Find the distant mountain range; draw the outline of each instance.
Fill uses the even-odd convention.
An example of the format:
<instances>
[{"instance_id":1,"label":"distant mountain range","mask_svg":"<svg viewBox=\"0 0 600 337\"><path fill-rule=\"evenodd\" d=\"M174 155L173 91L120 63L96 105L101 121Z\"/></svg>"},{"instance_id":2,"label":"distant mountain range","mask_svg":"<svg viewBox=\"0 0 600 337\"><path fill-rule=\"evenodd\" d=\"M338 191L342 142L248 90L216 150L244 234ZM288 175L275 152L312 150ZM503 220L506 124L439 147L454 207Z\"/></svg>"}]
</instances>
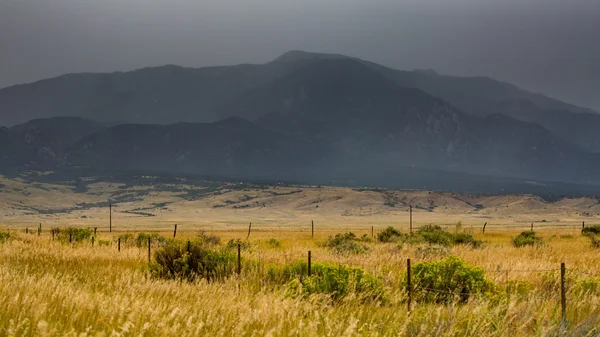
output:
<instances>
[{"instance_id":1,"label":"distant mountain range","mask_svg":"<svg viewBox=\"0 0 600 337\"><path fill-rule=\"evenodd\" d=\"M347 56L291 51L266 64L202 68L198 69L168 66L107 74L72 74L0 90L0 123L12 127L0 127L0 170L49 170L78 167L112 170L144 170L212 175L240 178L300 180L310 182L344 179L359 184L377 181L378 186L400 181L395 173L411 171L418 179L418 171L447 173L449 177L464 173L473 175L528 180L594 184L600 183L600 122L599 113L487 78L468 78L439 75L433 71L401 71Z\"/></svg>"}]
</instances>

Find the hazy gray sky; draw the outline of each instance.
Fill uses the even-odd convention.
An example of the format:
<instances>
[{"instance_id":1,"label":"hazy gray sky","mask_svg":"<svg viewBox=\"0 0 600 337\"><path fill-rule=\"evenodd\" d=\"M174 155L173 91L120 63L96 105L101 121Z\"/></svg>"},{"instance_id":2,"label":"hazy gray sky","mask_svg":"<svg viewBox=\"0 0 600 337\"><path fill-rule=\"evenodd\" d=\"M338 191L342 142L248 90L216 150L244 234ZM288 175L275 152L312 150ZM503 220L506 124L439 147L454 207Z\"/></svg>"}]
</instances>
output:
<instances>
[{"instance_id":1,"label":"hazy gray sky","mask_svg":"<svg viewBox=\"0 0 600 337\"><path fill-rule=\"evenodd\" d=\"M172 64L198 66L266 62L291 49L340 53L359 57L401 69L432 68L441 73L459 75L483 75L511 82L528 89L600 111L600 0L437 0L406 1L348 0L344 1L310 0L235 1L169 0L0 0L0 87L37 80L70 72L130 70L146 66Z\"/></svg>"}]
</instances>

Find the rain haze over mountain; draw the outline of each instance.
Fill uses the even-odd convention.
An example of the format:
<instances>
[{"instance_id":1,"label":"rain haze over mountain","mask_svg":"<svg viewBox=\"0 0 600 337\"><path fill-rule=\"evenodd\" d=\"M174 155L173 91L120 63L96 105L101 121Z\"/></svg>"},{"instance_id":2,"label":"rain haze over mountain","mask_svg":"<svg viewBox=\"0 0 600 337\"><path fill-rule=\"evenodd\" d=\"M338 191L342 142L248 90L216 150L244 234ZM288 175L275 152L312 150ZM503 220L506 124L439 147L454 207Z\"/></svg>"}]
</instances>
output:
<instances>
[{"instance_id":1,"label":"rain haze over mountain","mask_svg":"<svg viewBox=\"0 0 600 337\"><path fill-rule=\"evenodd\" d=\"M297 49L350 55L399 69L434 69L439 73L466 76L486 76L513 83L534 92L538 92L578 105L600 110L600 43L600 0L557 1L553 0L407 1L184 1L121 0L95 1L67 0L0 0L0 88L74 72L107 72L170 64L196 67L245 63L264 63L289 50Z\"/></svg>"}]
</instances>

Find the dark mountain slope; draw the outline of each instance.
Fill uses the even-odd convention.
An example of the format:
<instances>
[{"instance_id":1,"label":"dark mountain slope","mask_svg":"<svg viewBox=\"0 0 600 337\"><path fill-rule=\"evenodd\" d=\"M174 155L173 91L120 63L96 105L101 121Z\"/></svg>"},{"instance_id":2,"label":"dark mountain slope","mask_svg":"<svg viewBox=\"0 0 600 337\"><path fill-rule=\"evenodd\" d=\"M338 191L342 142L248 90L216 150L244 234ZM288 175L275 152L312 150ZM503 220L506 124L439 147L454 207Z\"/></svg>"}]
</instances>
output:
<instances>
[{"instance_id":1,"label":"dark mountain slope","mask_svg":"<svg viewBox=\"0 0 600 337\"><path fill-rule=\"evenodd\" d=\"M514 100L510 101L505 101L499 104L497 110L498 112L519 120L536 123L551 131L562 138L576 145L585 150L597 153L600 152L600 115L593 113L573 113L567 110L543 109L539 107L527 100Z\"/></svg>"},{"instance_id":2,"label":"dark mountain slope","mask_svg":"<svg viewBox=\"0 0 600 337\"><path fill-rule=\"evenodd\" d=\"M225 67L214 67L195 69L176 66L167 66L141 69L136 71L99 74L86 73L66 75L29 84L0 89L0 124L11 125L24 122L31 119L61 116L75 116L104 121L122 120L127 122L160 123L212 121L228 117L215 114L217 107L250 88L278 76L286 66L278 63L267 65L244 65Z\"/></svg>"},{"instance_id":3,"label":"dark mountain slope","mask_svg":"<svg viewBox=\"0 0 600 337\"><path fill-rule=\"evenodd\" d=\"M317 60L346 59L358 60L402 87L419 89L433 96L438 97L467 113L477 116L486 116L499 113L521 120L538 124L555 133L565 140L578 146L587 151L600 152L600 132L596 132L600 126L600 114L590 109L582 108L539 94L530 93L516 86L484 77L463 77L440 75L433 71L407 71L397 70L367 61L335 54L310 53L301 51L294 51L284 54L273 62L292 63L298 63Z\"/></svg>"},{"instance_id":4,"label":"dark mountain slope","mask_svg":"<svg viewBox=\"0 0 600 337\"><path fill-rule=\"evenodd\" d=\"M190 173L244 178L285 177L292 178L300 173L300 167L311 160L320 159L320 153L308 144L295 140L272 131L263 129L247 121L237 118L232 118L213 123L182 123L170 125L154 125L126 124L109 128L84 138L75 144L67 161L69 165L85 166L97 169L140 170Z\"/></svg>"},{"instance_id":5,"label":"dark mountain slope","mask_svg":"<svg viewBox=\"0 0 600 337\"><path fill-rule=\"evenodd\" d=\"M344 165L389 165L393 167L412 166L458 170L467 172L542 179L576 181L597 179L599 175L593 164L598 162L596 156L587 154L538 125L518 121L499 115L480 118L463 113L441 100L415 89L403 89L358 61L347 59L314 60L297 71L249 92L246 98L237 100L241 107L250 111L261 111L267 114L256 121L262 126L329 145L336 153L345 155L336 157Z\"/></svg>"},{"instance_id":6,"label":"dark mountain slope","mask_svg":"<svg viewBox=\"0 0 600 337\"><path fill-rule=\"evenodd\" d=\"M33 120L26 123L9 128L0 128L0 155L3 159L0 164L0 168L52 169L61 163L70 146L81 138L98 131L105 127L102 123L74 117L57 117L55 118Z\"/></svg>"}]
</instances>

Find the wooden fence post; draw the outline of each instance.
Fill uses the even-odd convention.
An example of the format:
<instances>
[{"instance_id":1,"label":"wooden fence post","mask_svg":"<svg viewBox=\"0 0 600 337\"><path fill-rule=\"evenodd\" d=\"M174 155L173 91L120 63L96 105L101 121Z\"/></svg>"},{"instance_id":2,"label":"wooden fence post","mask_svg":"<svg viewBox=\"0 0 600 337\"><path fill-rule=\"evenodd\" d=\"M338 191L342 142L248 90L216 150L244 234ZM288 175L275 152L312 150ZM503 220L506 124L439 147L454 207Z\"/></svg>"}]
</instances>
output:
<instances>
[{"instance_id":1,"label":"wooden fence post","mask_svg":"<svg viewBox=\"0 0 600 337\"><path fill-rule=\"evenodd\" d=\"M191 243L189 239L187 242L187 252L190 253L191 249Z\"/></svg>"},{"instance_id":2,"label":"wooden fence post","mask_svg":"<svg viewBox=\"0 0 600 337\"><path fill-rule=\"evenodd\" d=\"M241 244L238 244L237 251L238 251L237 266L237 274L240 275L241 275Z\"/></svg>"},{"instance_id":3,"label":"wooden fence post","mask_svg":"<svg viewBox=\"0 0 600 337\"><path fill-rule=\"evenodd\" d=\"M532 221L531 225L531 229L529 230L533 231L533 230L534 225Z\"/></svg>"},{"instance_id":4,"label":"wooden fence post","mask_svg":"<svg viewBox=\"0 0 600 337\"><path fill-rule=\"evenodd\" d=\"M109 204L109 232L112 232L112 204Z\"/></svg>"},{"instance_id":5,"label":"wooden fence post","mask_svg":"<svg viewBox=\"0 0 600 337\"><path fill-rule=\"evenodd\" d=\"M92 236L91 243L93 248L94 245L95 237L96 236Z\"/></svg>"},{"instance_id":6,"label":"wooden fence post","mask_svg":"<svg viewBox=\"0 0 600 337\"><path fill-rule=\"evenodd\" d=\"M28 227L26 227L26 231L25 231L27 235L28 233Z\"/></svg>"},{"instance_id":7,"label":"wooden fence post","mask_svg":"<svg viewBox=\"0 0 600 337\"><path fill-rule=\"evenodd\" d=\"M311 220L311 237L314 238L314 222L315 221Z\"/></svg>"},{"instance_id":8,"label":"wooden fence post","mask_svg":"<svg viewBox=\"0 0 600 337\"><path fill-rule=\"evenodd\" d=\"M412 213L412 205L409 205L410 221L410 234L414 233L413 232L413 228Z\"/></svg>"},{"instance_id":9,"label":"wooden fence post","mask_svg":"<svg viewBox=\"0 0 600 337\"><path fill-rule=\"evenodd\" d=\"M97 232L97 227L94 227L94 236L96 236Z\"/></svg>"},{"instance_id":10,"label":"wooden fence post","mask_svg":"<svg viewBox=\"0 0 600 337\"><path fill-rule=\"evenodd\" d=\"M72 243L72 231L69 231L69 243Z\"/></svg>"},{"instance_id":11,"label":"wooden fence post","mask_svg":"<svg viewBox=\"0 0 600 337\"><path fill-rule=\"evenodd\" d=\"M151 261L151 239L152 238L148 237L148 263L152 262Z\"/></svg>"},{"instance_id":12,"label":"wooden fence post","mask_svg":"<svg viewBox=\"0 0 600 337\"><path fill-rule=\"evenodd\" d=\"M566 303L565 282L565 273L566 269L565 266L565 262L561 263L561 315L562 313L561 324L563 328L564 328L566 324Z\"/></svg>"},{"instance_id":13,"label":"wooden fence post","mask_svg":"<svg viewBox=\"0 0 600 337\"><path fill-rule=\"evenodd\" d=\"M486 227L487 223L486 221L483 226L482 232L484 235Z\"/></svg>"},{"instance_id":14,"label":"wooden fence post","mask_svg":"<svg viewBox=\"0 0 600 337\"><path fill-rule=\"evenodd\" d=\"M55 230L53 227L51 230L52 238L53 242L55 238Z\"/></svg>"},{"instance_id":15,"label":"wooden fence post","mask_svg":"<svg viewBox=\"0 0 600 337\"><path fill-rule=\"evenodd\" d=\"M119 236L118 241L118 252L120 252L121 246L121 239Z\"/></svg>"},{"instance_id":16,"label":"wooden fence post","mask_svg":"<svg viewBox=\"0 0 600 337\"><path fill-rule=\"evenodd\" d=\"M249 225L247 239L248 241L251 231L251 223L250 221Z\"/></svg>"},{"instance_id":17,"label":"wooden fence post","mask_svg":"<svg viewBox=\"0 0 600 337\"><path fill-rule=\"evenodd\" d=\"M411 260L407 258L407 293L408 297L407 302L407 307L409 314L411 310L412 295L412 291L411 274Z\"/></svg>"},{"instance_id":18,"label":"wooden fence post","mask_svg":"<svg viewBox=\"0 0 600 337\"><path fill-rule=\"evenodd\" d=\"M371 232L372 236L372 239L374 239L374 227L373 225L371 229L373 230L371 230L372 234Z\"/></svg>"},{"instance_id":19,"label":"wooden fence post","mask_svg":"<svg viewBox=\"0 0 600 337\"><path fill-rule=\"evenodd\" d=\"M583 221L582 224L582 234L584 232L585 226L585 221Z\"/></svg>"},{"instance_id":20,"label":"wooden fence post","mask_svg":"<svg viewBox=\"0 0 600 337\"><path fill-rule=\"evenodd\" d=\"M310 277L312 273L311 270L311 251L308 251L308 276Z\"/></svg>"},{"instance_id":21,"label":"wooden fence post","mask_svg":"<svg viewBox=\"0 0 600 337\"><path fill-rule=\"evenodd\" d=\"M175 224L174 227L174 231L173 238L177 237L176 236L177 230L177 224Z\"/></svg>"},{"instance_id":22,"label":"wooden fence post","mask_svg":"<svg viewBox=\"0 0 600 337\"><path fill-rule=\"evenodd\" d=\"M42 225L40 222L38 229L38 236L42 235L41 234L42 229Z\"/></svg>"}]
</instances>

